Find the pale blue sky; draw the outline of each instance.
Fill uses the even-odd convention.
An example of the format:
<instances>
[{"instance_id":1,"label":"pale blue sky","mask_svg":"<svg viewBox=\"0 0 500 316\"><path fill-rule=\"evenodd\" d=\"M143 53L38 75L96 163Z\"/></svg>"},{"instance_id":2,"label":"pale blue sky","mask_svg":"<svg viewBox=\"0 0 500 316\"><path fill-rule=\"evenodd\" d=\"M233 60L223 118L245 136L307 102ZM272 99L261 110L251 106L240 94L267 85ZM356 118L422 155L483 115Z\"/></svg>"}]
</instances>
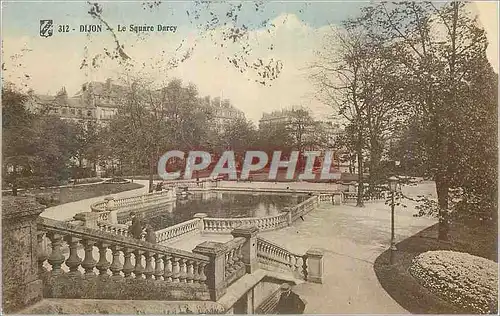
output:
<instances>
[{"instance_id":1,"label":"pale blue sky","mask_svg":"<svg viewBox=\"0 0 500 316\"><path fill-rule=\"evenodd\" d=\"M370 1L346 2L317 2L309 3L300 1L276 2L269 1L260 7L264 10L256 12L254 2L244 2L238 22L257 29L261 23L267 19L272 19L284 13L292 13L305 23L313 27L319 27L331 23L336 24L348 17L359 12L359 8L366 4ZM3 2L3 32L9 35L27 35L33 32L38 35L39 19L53 19L55 24L78 23L93 23L92 19L87 13L89 6L86 2L75 1L61 2L50 2L42 1L28 2L16 1L14 2ZM167 23L171 25L190 26L190 19L186 13L188 9L191 13L195 7L194 2L162 2L158 8L144 9L142 2L115 2L101 2L104 9L103 16L111 23L132 23L136 24L147 23L153 24L160 23ZM219 18L223 17L229 8L228 4L218 4L212 3L211 8ZM206 17L210 13L205 11Z\"/></svg>"}]
</instances>

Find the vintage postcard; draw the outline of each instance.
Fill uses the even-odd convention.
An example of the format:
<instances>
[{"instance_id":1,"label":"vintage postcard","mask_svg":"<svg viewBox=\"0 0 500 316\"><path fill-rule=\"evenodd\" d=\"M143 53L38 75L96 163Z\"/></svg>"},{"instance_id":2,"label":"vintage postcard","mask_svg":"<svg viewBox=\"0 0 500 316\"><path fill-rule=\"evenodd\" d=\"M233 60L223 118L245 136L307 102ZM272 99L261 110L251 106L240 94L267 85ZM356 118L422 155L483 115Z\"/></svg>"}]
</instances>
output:
<instances>
[{"instance_id":1,"label":"vintage postcard","mask_svg":"<svg viewBox=\"0 0 500 316\"><path fill-rule=\"evenodd\" d=\"M497 2L432 1L256 1L1 1L2 76L2 313L10 314L498 314L498 6Z\"/></svg>"}]
</instances>

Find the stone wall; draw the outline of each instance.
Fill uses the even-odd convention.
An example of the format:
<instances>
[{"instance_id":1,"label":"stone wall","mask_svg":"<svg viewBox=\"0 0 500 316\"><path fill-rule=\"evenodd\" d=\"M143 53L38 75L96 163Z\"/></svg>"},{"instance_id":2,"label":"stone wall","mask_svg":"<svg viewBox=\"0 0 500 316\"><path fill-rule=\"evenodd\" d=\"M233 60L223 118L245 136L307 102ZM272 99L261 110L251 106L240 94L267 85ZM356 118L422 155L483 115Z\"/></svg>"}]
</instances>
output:
<instances>
[{"instance_id":1,"label":"stone wall","mask_svg":"<svg viewBox=\"0 0 500 316\"><path fill-rule=\"evenodd\" d=\"M37 251L38 244L37 239L37 228L36 220L40 213L44 210L44 206L36 202L34 198L16 197L3 197L2 206L2 247L3 297L3 306L4 312L9 313L14 312L38 301L42 299L42 281L38 278Z\"/></svg>"}]
</instances>

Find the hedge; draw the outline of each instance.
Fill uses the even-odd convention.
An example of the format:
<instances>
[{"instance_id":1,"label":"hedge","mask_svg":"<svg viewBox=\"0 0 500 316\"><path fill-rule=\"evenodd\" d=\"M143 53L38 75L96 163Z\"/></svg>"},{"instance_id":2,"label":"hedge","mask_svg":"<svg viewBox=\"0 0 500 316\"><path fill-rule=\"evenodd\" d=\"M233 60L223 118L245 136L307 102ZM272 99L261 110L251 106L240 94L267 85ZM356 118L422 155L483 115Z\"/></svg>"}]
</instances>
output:
<instances>
[{"instance_id":1,"label":"hedge","mask_svg":"<svg viewBox=\"0 0 500 316\"><path fill-rule=\"evenodd\" d=\"M450 251L429 251L416 256L413 260L409 270L410 274L423 286L442 299L451 303L469 313L496 313L498 302L498 263L484 258L475 256L465 253Z\"/></svg>"}]
</instances>

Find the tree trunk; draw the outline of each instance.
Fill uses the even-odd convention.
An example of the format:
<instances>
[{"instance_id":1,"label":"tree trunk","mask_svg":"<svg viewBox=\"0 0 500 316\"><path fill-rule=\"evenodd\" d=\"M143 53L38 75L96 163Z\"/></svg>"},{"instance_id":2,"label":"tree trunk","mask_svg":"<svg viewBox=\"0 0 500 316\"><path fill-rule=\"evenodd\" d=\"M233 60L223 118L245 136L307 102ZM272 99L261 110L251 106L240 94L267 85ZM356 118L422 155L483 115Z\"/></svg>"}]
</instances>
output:
<instances>
[{"instance_id":1,"label":"tree trunk","mask_svg":"<svg viewBox=\"0 0 500 316\"><path fill-rule=\"evenodd\" d=\"M374 192L377 184L380 183L381 177L380 166L381 156L381 150L378 142L374 140L371 144L370 154L369 177L369 188L370 192Z\"/></svg>"},{"instance_id":2,"label":"tree trunk","mask_svg":"<svg viewBox=\"0 0 500 316\"><path fill-rule=\"evenodd\" d=\"M132 160L132 169L131 182L134 183L135 173L135 168L136 168L134 160Z\"/></svg>"},{"instance_id":3,"label":"tree trunk","mask_svg":"<svg viewBox=\"0 0 500 316\"><path fill-rule=\"evenodd\" d=\"M438 234L438 240L445 241L449 241L449 217L448 206L449 190L449 186L447 182L445 177L441 175L437 175L435 181L436 185L436 189L438 197L439 212L438 217L439 215Z\"/></svg>"},{"instance_id":4,"label":"tree trunk","mask_svg":"<svg viewBox=\"0 0 500 316\"><path fill-rule=\"evenodd\" d=\"M17 170L17 166L15 165L13 166L12 179L13 179L12 184L12 192L13 196L17 196L18 190Z\"/></svg>"},{"instance_id":5,"label":"tree trunk","mask_svg":"<svg viewBox=\"0 0 500 316\"><path fill-rule=\"evenodd\" d=\"M153 180L155 168L155 161L154 156L152 156L150 157L149 170L149 193L153 192Z\"/></svg>"},{"instance_id":6,"label":"tree trunk","mask_svg":"<svg viewBox=\"0 0 500 316\"><path fill-rule=\"evenodd\" d=\"M358 183L357 202L356 206L359 207L364 207L363 190L364 192L363 179L363 162L362 147L362 143L359 143L357 147L358 172ZM362 136L358 137L362 139Z\"/></svg>"}]
</instances>

